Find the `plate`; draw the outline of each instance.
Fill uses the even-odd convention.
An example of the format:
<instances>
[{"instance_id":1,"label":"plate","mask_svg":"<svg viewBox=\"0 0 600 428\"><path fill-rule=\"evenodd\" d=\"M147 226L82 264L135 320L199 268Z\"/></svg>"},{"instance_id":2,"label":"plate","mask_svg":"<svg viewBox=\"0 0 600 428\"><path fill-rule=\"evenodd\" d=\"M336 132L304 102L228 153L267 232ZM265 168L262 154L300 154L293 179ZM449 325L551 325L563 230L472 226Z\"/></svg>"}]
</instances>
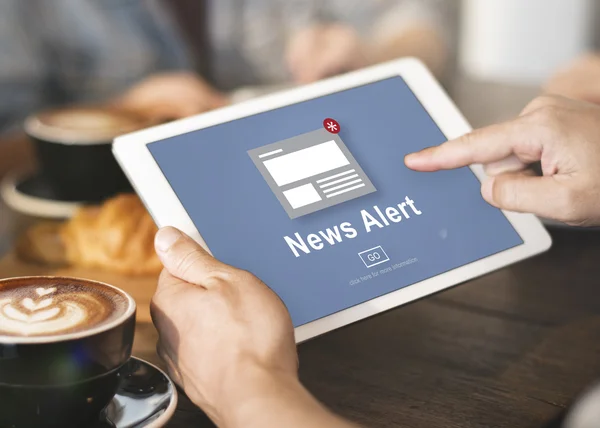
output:
<instances>
[{"instance_id":1,"label":"plate","mask_svg":"<svg viewBox=\"0 0 600 428\"><path fill-rule=\"evenodd\" d=\"M37 173L29 175L13 173L7 175L5 179L0 183L0 195L6 204L10 208L19 213L35 217L39 217L51 219L64 219L72 217L74 214L83 203L78 201L69 201L63 200L58 197L53 189L41 174Z\"/></svg>"}]
</instances>

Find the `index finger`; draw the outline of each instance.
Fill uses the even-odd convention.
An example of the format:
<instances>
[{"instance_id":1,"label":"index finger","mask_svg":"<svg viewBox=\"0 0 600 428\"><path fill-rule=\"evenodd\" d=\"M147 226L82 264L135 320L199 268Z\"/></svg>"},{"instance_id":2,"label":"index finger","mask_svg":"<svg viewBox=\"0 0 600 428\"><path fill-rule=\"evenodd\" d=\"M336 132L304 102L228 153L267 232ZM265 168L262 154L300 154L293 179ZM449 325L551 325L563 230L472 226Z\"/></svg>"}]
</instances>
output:
<instances>
[{"instance_id":1,"label":"index finger","mask_svg":"<svg viewBox=\"0 0 600 428\"><path fill-rule=\"evenodd\" d=\"M538 146L539 137L538 126L526 117L522 117L510 122L494 125L474 131L459 138L406 156L405 163L407 167L417 171L429 172L459 168L474 164L486 164L502 160L512 155L516 155L520 160L528 163L534 161L528 153Z\"/></svg>"}]
</instances>

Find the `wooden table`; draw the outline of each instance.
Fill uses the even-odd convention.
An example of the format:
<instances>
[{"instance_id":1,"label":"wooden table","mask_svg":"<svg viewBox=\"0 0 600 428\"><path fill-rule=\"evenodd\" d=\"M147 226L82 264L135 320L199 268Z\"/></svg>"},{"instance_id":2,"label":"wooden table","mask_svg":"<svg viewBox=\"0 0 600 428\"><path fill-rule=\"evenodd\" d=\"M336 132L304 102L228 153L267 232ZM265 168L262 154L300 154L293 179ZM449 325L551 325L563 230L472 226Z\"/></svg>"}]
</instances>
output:
<instances>
[{"instance_id":1,"label":"wooden table","mask_svg":"<svg viewBox=\"0 0 600 428\"><path fill-rule=\"evenodd\" d=\"M524 428L543 427L559 416L578 394L600 375L600 232L553 231L555 245L549 253L460 286L440 294L317 338L299 347L302 380L319 398L336 411L366 426L375 427L491 427ZM134 352L139 357L158 363L154 350L157 334L148 319L148 303L154 287L154 279L128 279L99 272L70 270L56 272L112 282L133 294L138 302L140 313ZM170 427L198 427L211 426L204 416L184 398ZM46 269L32 266L25 267L9 256L0 263L0 277L49 273Z\"/></svg>"},{"instance_id":2,"label":"wooden table","mask_svg":"<svg viewBox=\"0 0 600 428\"><path fill-rule=\"evenodd\" d=\"M488 427L503 428L540 428L552 425L579 393L600 377L600 233L587 231L554 230L554 248L546 254L406 306L317 338L299 346L302 380L317 397L340 414L369 427L446 428ZM134 295L140 308L134 355L158 363L155 351L156 333L148 319L148 303L154 288L154 278L130 279L99 272L68 270L59 273L88 277L114 283ZM466 111L477 112L474 125L479 126L488 123L484 116L477 116L491 98L479 87L472 85L460 90L459 102ZM180 428L213 426L184 396L169 427ZM0 277L47 273L47 269L22 265L8 255L0 263ZM511 107L515 114L530 96L519 89ZM486 116L491 121L508 116L506 108L503 114ZM468 94L470 87L472 104L460 103ZM502 98L506 92L501 88L491 88Z\"/></svg>"}]
</instances>

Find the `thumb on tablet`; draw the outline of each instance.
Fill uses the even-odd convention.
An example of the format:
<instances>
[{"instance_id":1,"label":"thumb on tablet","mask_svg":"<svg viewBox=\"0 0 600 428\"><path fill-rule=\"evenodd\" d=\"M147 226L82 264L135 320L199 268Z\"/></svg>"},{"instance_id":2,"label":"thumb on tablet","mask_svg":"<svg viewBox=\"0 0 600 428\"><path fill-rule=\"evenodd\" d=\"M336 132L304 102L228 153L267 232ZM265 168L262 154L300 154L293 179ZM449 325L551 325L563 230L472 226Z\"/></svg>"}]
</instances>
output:
<instances>
[{"instance_id":1,"label":"thumb on tablet","mask_svg":"<svg viewBox=\"0 0 600 428\"><path fill-rule=\"evenodd\" d=\"M158 255L166 270L172 275L187 282L209 288L212 282L211 279L233 268L220 262L212 256L197 243L187 235L175 228L171 227L164 227L156 234L155 241L155 248Z\"/></svg>"}]
</instances>

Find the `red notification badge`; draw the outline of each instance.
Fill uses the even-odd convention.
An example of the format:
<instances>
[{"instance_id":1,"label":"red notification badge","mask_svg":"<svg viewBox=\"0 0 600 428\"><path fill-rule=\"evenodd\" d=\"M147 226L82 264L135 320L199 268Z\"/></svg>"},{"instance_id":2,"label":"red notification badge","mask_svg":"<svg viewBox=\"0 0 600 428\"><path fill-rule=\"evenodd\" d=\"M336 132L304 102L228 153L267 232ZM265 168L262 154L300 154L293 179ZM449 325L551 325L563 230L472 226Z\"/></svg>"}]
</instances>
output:
<instances>
[{"instance_id":1,"label":"red notification badge","mask_svg":"<svg viewBox=\"0 0 600 428\"><path fill-rule=\"evenodd\" d=\"M324 120L323 124L325 129L329 132L333 134L337 134L341 131L341 127L339 123L335 120L330 118L328 118Z\"/></svg>"}]
</instances>

